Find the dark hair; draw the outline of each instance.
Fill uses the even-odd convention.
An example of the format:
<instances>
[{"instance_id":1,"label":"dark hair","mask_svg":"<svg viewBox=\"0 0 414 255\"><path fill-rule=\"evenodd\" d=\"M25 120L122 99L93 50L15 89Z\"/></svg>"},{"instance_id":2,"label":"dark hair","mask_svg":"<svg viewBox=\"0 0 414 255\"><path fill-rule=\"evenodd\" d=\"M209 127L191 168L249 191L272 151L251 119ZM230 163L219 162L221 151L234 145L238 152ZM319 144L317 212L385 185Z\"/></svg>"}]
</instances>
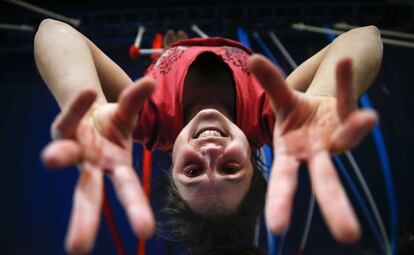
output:
<instances>
[{"instance_id":1,"label":"dark hair","mask_svg":"<svg viewBox=\"0 0 414 255\"><path fill-rule=\"evenodd\" d=\"M268 254L264 250L257 247L240 244L233 244L229 245L221 245L210 247L196 251L188 253L187 255L254 255L252 254L259 255L264 255Z\"/></svg>"},{"instance_id":2,"label":"dark hair","mask_svg":"<svg viewBox=\"0 0 414 255\"><path fill-rule=\"evenodd\" d=\"M187 252L197 254L214 254L227 251L225 254L229 254L229 249L233 249L234 254L247 247L240 244L243 243L251 243L255 226L264 208L266 188L267 184L262 175L263 168L263 164L260 160L257 152L252 152L253 174L250 187L235 213L227 216L205 216L195 213L183 199L179 194L170 174L168 174L168 180L163 188L167 190L160 212L156 215L157 221L157 232L161 237L171 241L181 241L187 248ZM243 253L246 254L254 254L252 253Z\"/></svg>"}]
</instances>

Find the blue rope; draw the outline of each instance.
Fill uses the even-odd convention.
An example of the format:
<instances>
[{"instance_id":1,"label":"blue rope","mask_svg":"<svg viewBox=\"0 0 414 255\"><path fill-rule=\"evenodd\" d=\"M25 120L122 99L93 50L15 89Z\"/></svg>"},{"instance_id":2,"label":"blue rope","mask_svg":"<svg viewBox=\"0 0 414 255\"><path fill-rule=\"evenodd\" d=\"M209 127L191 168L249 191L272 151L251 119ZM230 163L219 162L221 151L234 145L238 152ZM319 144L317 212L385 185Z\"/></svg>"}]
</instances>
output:
<instances>
[{"instance_id":1,"label":"blue rope","mask_svg":"<svg viewBox=\"0 0 414 255\"><path fill-rule=\"evenodd\" d=\"M277 254L278 248L280 241L280 236L273 235L269 230L267 233L268 252L273 255ZM271 148L266 144L263 148L266 162L265 163L267 167L267 175L269 179L270 177L271 167L273 159L273 153ZM261 39L259 35L255 34L254 36L260 47L264 50L266 55L270 58L272 62L277 64L280 67L276 59L273 55L269 49ZM238 27L238 34L240 42L246 46L250 47L250 42L248 39L247 33L242 27Z\"/></svg>"},{"instance_id":2,"label":"blue rope","mask_svg":"<svg viewBox=\"0 0 414 255\"><path fill-rule=\"evenodd\" d=\"M370 227L374 234L375 238L382 250L386 251L385 250L384 244L378 229L377 225L374 223L372 214L370 212L367 207L365 202L362 198L349 173L339 156L334 156L333 158L337 166L352 192L357 200L357 201L361 208L363 213L367 220Z\"/></svg>"},{"instance_id":3,"label":"blue rope","mask_svg":"<svg viewBox=\"0 0 414 255\"><path fill-rule=\"evenodd\" d=\"M372 132L378 155L380 160L381 168L384 178L386 188L387 192L387 198L389 206L390 222L390 238L392 254L395 254L397 238L398 234L398 213L397 202L395 196L395 191L392 179L392 173L390 165L388 158L387 151L381 130L378 124L374 126L373 131ZM366 93L361 96L360 100L360 104L364 107L373 109L371 102L367 93ZM333 41L336 36L332 34L328 34L328 40ZM330 29L329 25L323 27Z\"/></svg>"},{"instance_id":4,"label":"blue rope","mask_svg":"<svg viewBox=\"0 0 414 255\"><path fill-rule=\"evenodd\" d=\"M242 44L248 48L251 48L251 46L248 36L247 32L242 28L244 27L239 26L237 30L238 38L238 39Z\"/></svg>"},{"instance_id":5,"label":"blue rope","mask_svg":"<svg viewBox=\"0 0 414 255\"><path fill-rule=\"evenodd\" d=\"M387 191L387 198L389 203L390 209L390 215L391 245L392 253L395 254L396 247L397 243L398 229L398 211L397 204L395 196L395 191L393 183L392 173L387 153L387 151L383 137L379 124L376 124L373 129L372 133L381 165ZM364 107L373 109L372 104L368 95L366 93L360 97L360 104Z\"/></svg>"},{"instance_id":6,"label":"blue rope","mask_svg":"<svg viewBox=\"0 0 414 255\"><path fill-rule=\"evenodd\" d=\"M349 175L340 158L336 157L334 159L336 163L339 167L348 183L365 215L377 241L382 249L384 249L384 245L381 239L378 228L376 226L373 221L373 219L364 201L353 183L352 179ZM270 60L280 68L282 67L273 54L264 42L258 33L254 33L254 37L259 45ZM392 190L388 196L389 200L395 198L391 182L387 184L387 190ZM391 179L391 171L388 171L388 174L384 173L384 176L386 176L386 181ZM396 227L397 223L396 216L392 218L391 222L395 222L395 224L391 224ZM331 41L335 39L334 35L330 33L329 38ZM378 149L380 151L386 154L385 145L382 150ZM396 214L396 206L391 210ZM392 242L392 247L396 247L394 245L395 238ZM274 245L269 244L269 248L274 248ZM388 163L387 157L385 155L385 162ZM380 131L378 136L382 137ZM379 132L374 131L374 135ZM395 248L392 248L394 253ZM393 204L391 201L389 205ZM269 250L270 251L276 251L274 250Z\"/></svg>"},{"instance_id":7,"label":"blue rope","mask_svg":"<svg viewBox=\"0 0 414 255\"><path fill-rule=\"evenodd\" d=\"M279 68L282 72L285 77L286 77L286 73L285 72L282 68L280 64L277 60L273 53L271 51L262 39L260 35L258 33L254 33L253 35L256 41L262 49L264 53L275 65L279 67Z\"/></svg>"}]
</instances>

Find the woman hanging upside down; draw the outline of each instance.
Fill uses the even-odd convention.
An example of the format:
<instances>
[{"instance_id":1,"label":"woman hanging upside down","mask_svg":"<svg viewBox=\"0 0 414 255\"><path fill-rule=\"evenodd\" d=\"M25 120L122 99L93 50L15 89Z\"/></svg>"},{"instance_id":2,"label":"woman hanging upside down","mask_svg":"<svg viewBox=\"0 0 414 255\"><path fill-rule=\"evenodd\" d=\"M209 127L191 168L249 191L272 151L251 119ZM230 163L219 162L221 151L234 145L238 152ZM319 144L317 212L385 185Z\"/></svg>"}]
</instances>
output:
<instances>
[{"instance_id":1,"label":"woman hanging upside down","mask_svg":"<svg viewBox=\"0 0 414 255\"><path fill-rule=\"evenodd\" d=\"M237 242L238 235L220 224L236 218L250 226L254 223L261 210L261 189L265 184L252 154L264 144L272 146L275 154L265 200L266 225L275 233L283 233L289 225L292 203L297 183L297 173L300 163L307 162L314 194L332 234L338 240L348 242L356 240L360 234L359 224L329 156L355 147L378 120L373 111L355 109L358 96L366 90L377 74L382 59L382 45L378 30L374 27L358 28L345 33L301 65L285 80L278 69L265 57L254 54L237 42L220 38L184 40L173 44L148 68L144 78L134 82L110 59L85 37L68 25L52 20L46 20L41 23L35 39L35 58L40 73L62 110L52 125L52 142L43 150L42 159L47 167L58 168L78 164L81 170L74 194L73 208L65 248L72 253L88 252L93 245L98 225L102 199L103 178L105 174L111 178L119 199L124 207L134 233L142 237L150 237L154 230L154 216L132 166L132 144L134 140L151 149L159 148L172 153L170 197L178 200L175 208L168 208L168 212L177 212L176 217L188 212L191 216L188 222L211 222L227 230L226 242ZM188 238L184 230L178 233L186 242L202 242L198 237L207 230L215 242L214 226L208 230L196 226L195 238ZM188 230L184 216L178 225Z\"/></svg>"}]
</instances>

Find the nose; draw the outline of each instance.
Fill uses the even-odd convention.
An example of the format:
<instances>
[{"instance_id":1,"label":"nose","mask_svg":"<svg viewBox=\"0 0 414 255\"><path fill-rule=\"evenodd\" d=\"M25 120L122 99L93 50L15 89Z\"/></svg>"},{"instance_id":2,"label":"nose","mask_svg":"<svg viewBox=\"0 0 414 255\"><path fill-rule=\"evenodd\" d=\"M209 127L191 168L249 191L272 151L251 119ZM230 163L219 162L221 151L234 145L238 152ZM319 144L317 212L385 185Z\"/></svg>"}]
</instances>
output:
<instances>
[{"instance_id":1,"label":"nose","mask_svg":"<svg viewBox=\"0 0 414 255\"><path fill-rule=\"evenodd\" d=\"M202 156L205 157L208 162L208 165L212 168L217 159L223 152L223 146L219 144L211 143L206 143L200 147L200 151Z\"/></svg>"}]
</instances>

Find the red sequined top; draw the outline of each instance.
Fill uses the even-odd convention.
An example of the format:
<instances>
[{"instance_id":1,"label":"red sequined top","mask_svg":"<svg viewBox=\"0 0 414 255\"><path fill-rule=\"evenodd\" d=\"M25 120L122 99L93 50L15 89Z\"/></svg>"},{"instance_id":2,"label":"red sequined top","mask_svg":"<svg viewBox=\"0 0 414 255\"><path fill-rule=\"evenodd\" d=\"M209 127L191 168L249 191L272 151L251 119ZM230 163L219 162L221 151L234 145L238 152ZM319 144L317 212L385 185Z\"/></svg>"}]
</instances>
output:
<instances>
[{"instance_id":1,"label":"red sequined top","mask_svg":"<svg viewBox=\"0 0 414 255\"><path fill-rule=\"evenodd\" d=\"M250 72L247 67L247 60L253 52L234 40L219 38L213 38L203 39L197 38L178 42L164 52L147 70L145 75L153 78L157 81L157 86L153 94L144 104L139 116L137 128L134 133L134 140L143 144L149 149L158 149L170 151L177 136L184 126L183 105L183 95L184 81L189 67L199 54L206 52L211 52L219 56L229 67L232 72L235 83L236 99L236 112L235 123L245 134L251 144L258 148L265 144L273 144L271 139L275 118L271 110L269 99L254 76Z\"/></svg>"}]
</instances>

